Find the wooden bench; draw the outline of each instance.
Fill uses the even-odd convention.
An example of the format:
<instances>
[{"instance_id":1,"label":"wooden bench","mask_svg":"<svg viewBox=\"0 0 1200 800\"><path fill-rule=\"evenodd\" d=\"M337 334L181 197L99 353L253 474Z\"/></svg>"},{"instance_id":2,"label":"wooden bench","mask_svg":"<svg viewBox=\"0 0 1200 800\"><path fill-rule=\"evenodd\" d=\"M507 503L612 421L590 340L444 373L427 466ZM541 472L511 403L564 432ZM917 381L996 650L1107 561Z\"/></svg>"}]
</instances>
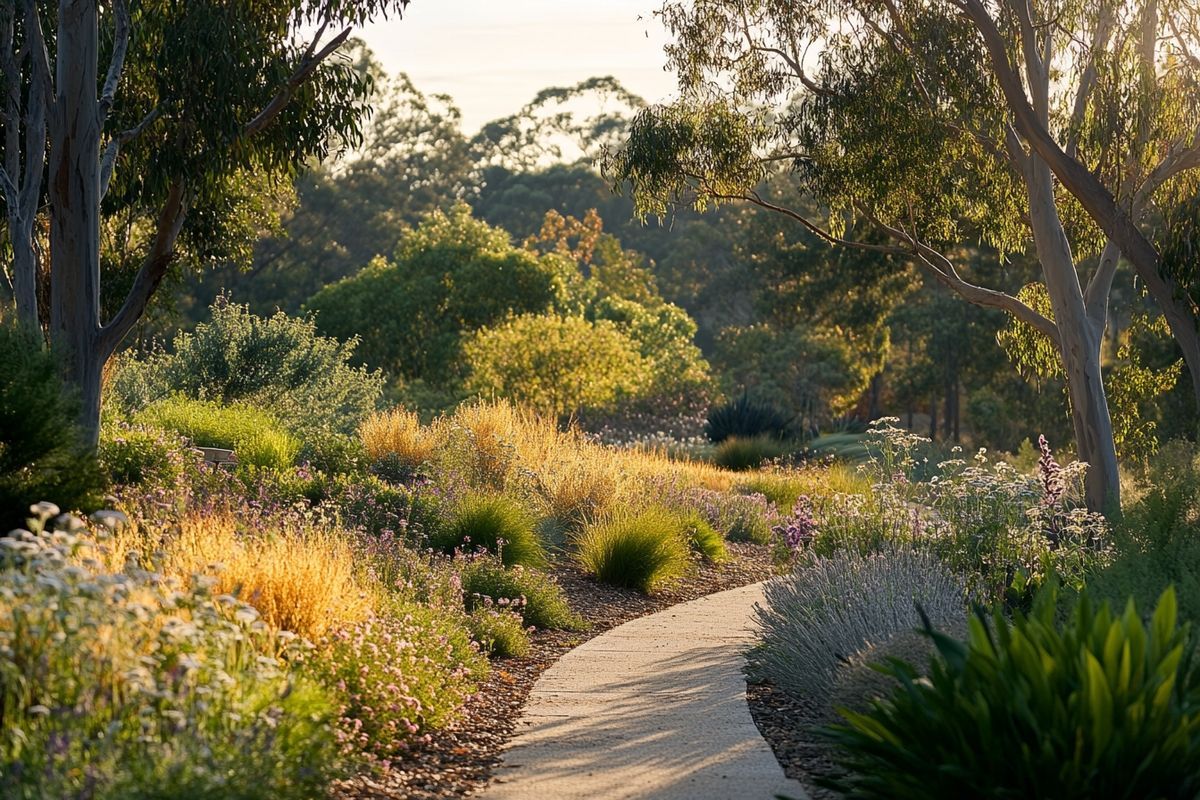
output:
<instances>
[{"instance_id":1,"label":"wooden bench","mask_svg":"<svg viewBox=\"0 0 1200 800\"><path fill-rule=\"evenodd\" d=\"M232 469L237 463L237 457L233 450L220 448L208 447L198 447L197 449L203 457L205 463L221 469Z\"/></svg>"}]
</instances>

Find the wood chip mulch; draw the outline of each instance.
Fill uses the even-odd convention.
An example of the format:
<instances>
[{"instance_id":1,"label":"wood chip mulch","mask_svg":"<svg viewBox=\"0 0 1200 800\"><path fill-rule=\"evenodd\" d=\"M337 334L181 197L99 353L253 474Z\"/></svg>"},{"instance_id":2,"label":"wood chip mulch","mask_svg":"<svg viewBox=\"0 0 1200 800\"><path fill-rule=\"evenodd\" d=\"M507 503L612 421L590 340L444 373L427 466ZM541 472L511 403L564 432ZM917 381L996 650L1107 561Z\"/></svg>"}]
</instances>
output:
<instances>
[{"instance_id":1,"label":"wood chip mulch","mask_svg":"<svg viewBox=\"0 0 1200 800\"><path fill-rule=\"evenodd\" d=\"M533 634L529 656L496 660L482 686L457 722L417 743L402 760L395 762L383 775L361 776L340 783L333 794L337 800L431 800L472 795L485 787L500 760L503 747L512 736L526 698L539 676L568 650L620 624L699 597L765 580L772 575L770 547L741 543L727 543L732 559L721 566L700 565L693 575L650 596L602 584L569 566L558 566L555 576L565 591L572 608L590 624L586 632L538 631Z\"/></svg>"},{"instance_id":2,"label":"wood chip mulch","mask_svg":"<svg viewBox=\"0 0 1200 800\"><path fill-rule=\"evenodd\" d=\"M797 698L768 683L759 684L747 683L747 699L751 714L760 732L775 754L787 777L801 781L812 800L834 800L839 797L837 793L815 786L814 778L835 775L837 768L830 756L832 747L817 734L818 729L836 721L830 712L817 707L814 703Z\"/></svg>"}]
</instances>

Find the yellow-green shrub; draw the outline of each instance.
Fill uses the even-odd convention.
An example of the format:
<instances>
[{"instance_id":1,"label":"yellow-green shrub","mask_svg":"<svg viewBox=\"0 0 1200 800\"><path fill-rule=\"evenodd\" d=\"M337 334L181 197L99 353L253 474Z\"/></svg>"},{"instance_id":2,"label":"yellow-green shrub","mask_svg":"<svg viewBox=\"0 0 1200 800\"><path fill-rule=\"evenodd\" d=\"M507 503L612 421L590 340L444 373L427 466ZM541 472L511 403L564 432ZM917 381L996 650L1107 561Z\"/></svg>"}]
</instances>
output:
<instances>
[{"instance_id":1,"label":"yellow-green shrub","mask_svg":"<svg viewBox=\"0 0 1200 800\"><path fill-rule=\"evenodd\" d=\"M477 332L464 346L464 354L470 369L467 386L470 391L485 396L503 396L555 418L586 408L605 409L614 407L621 398L636 395L641 387L650 381L650 363L641 356L636 343L609 320L590 321L582 317L550 315L524 315Z\"/></svg>"},{"instance_id":2,"label":"yellow-green shrub","mask_svg":"<svg viewBox=\"0 0 1200 800\"><path fill-rule=\"evenodd\" d=\"M196 446L233 449L240 464L281 469L293 465L301 449L301 443L283 428L275 418L264 412L245 405L222 406L214 403L174 397L150 405L135 417L135 421L185 436Z\"/></svg>"}]
</instances>

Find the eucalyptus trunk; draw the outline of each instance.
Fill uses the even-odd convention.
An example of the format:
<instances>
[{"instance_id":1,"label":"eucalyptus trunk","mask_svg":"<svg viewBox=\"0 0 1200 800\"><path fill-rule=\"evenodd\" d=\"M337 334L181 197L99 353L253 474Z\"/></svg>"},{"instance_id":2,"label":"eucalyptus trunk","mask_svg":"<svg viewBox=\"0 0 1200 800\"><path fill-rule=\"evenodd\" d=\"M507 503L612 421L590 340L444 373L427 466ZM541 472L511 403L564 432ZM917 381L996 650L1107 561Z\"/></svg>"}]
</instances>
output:
<instances>
[{"instance_id":1,"label":"eucalyptus trunk","mask_svg":"<svg viewBox=\"0 0 1200 800\"><path fill-rule=\"evenodd\" d=\"M98 6L95 0L60 0L56 68L56 101L52 112L49 172L51 267L50 304L51 340L64 351L66 379L78 390L82 404L80 420L86 441L94 445L99 435L101 379L106 353L101 353L99 297L100 283L100 146L101 126L97 93L99 36Z\"/></svg>"},{"instance_id":2,"label":"eucalyptus trunk","mask_svg":"<svg viewBox=\"0 0 1200 800\"><path fill-rule=\"evenodd\" d=\"M1087 507L1100 513L1120 506L1120 485L1113 429L1107 401L1100 359L1105 320L1089 319L1083 292L1070 245L1056 207L1050 170L1040 158L1031 156L1027 183L1030 205L1030 218L1035 246L1052 306L1059 338L1058 342L1068 389L1078 457L1088 464L1085 488Z\"/></svg>"}]
</instances>

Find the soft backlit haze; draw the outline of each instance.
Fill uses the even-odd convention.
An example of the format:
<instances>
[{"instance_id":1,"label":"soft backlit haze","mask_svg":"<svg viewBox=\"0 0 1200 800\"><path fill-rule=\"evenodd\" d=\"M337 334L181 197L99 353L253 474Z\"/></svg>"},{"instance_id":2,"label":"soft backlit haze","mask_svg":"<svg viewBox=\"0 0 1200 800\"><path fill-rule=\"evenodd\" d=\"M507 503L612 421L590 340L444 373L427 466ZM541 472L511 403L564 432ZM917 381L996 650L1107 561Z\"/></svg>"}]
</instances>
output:
<instances>
[{"instance_id":1,"label":"soft backlit haze","mask_svg":"<svg viewBox=\"0 0 1200 800\"><path fill-rule=\"evenodd\" d=\"M650 101L665 99L674 90L674 78L663 71L665 33L652 15L658 0L413 0L403 20L395 19L368 25L361 34L389 72L407 71L420 91L451 94L464 113L464 129L471 133L487 121L514 113L544 87L569 85L593 76L614 74L629 89Z\"/></svg>"}]
</instances>

